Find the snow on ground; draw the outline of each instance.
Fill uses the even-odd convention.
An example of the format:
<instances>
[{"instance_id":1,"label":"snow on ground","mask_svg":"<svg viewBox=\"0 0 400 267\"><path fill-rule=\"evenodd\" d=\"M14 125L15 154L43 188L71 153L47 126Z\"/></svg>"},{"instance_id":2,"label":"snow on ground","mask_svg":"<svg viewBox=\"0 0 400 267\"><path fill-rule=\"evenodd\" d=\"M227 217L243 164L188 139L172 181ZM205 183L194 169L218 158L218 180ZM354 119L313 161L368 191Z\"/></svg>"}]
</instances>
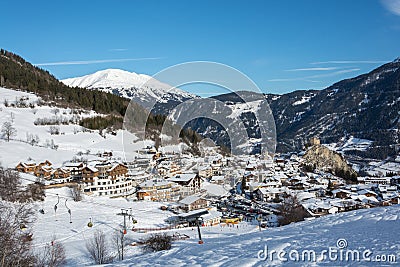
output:
<instances>
[{"instance_id":1,"label":"snow on ground","mask_svg":"<svg viewBox=\"0 0 400 267\"><path fill-rule=\"evenodd\" d=\"M343 143L337 143L325 144L323 145L332 150L340 152L341 151L349 151L354 150L365 151L372 145L373 141L365 139L355 138L351 136L350 138Z\"/></svg>"},{"instance_id":2,"label":"snow on ground","mask_svg":"<svg viewBox=\"0 0 400 267\"><path fill-rule=\"evenodd\" d=\"M400 260L400 243L398 234L400 230L400 204L396 206L377 208L330 215L309 221L302 222L278 228L268 228L259 232L255 229L252 233L237 235L221 230L219 235L212 235L205 232L203 245L199 245L191 240L178 242L174 244L172 249L164 252L150 253L139 253L122 263L113 265L122 266L128 265L155 266L173 265L178 266L262 266L273 265L277 266L288 265L314 266L318 265L341 266L345 265L357 266L361 265L374 266L383 264L375 261L379 257L388 259L390 255L395 255L397 264ZM328 250L337 251L332 253L332 257L325 253L327 259L319 262L301 261L301 255L307 250L314 250L318 258L324 250ZM278 259L276 252L272 258L264 259L266 247L269 255L274 250L279 253L286 253L285 255L281 254L282 258L287 258L287 262ZM361 261L352 261L352 251L358 251ZM290 260L289 253L296 259L295 249L299 254L299 261ZM366 250L366 259L370 258L371 262L363 260L363 254ZM340 249L345 242L348 246ZM347 252L347 257L351 261L345 261ZM344 255L340 261L340 253ZM237 229L231 228L232 233ZM339 258L334 260L335 254ZM367 250L371 251L371 256Z\"/></svg>"},{"instance_id":3,"label":"snow on ground","mask_svg":"<svg viewBox=\"0 0 400 267\"><path fill-rule=\"evenodd\" d=\"M234 119L237 119L243 114L241 113L252 112L256 114L257 114L257 111L260 105L263 101L264 100L259 100L255 101L242 103L237 103L231 106L228 106L232 109L232 113L227 117Z\"/></svg>"},{"instance_id":4,"label":"snow on ground","mask_svg":"<svg viewBox=\"0 0 400 267\"><path fill-rule=\"evenodd\" d=\"M373 141L365 139L350 137L346 142L341 148L342 151L355 150L365 151L366 150L370 147L373 142Z\"/></svg>"},{"instance_id":5,"label":"snow on ground","mask_svg":"<svg viewBox=\"0 0 400 267\"><path fill-rule=\"evenodd\" d=\"M45 215L37 212L36 217L36 221L33 226L34 240L33 248L38 249L49 243L53 237L65 246L69 266L87 265L91 263L87 256L85 245L85 241L92 237L95 230L102 230L110 239L115 230L121 230L123 223L123 216L116 214L120 213L122 208L127 209L132 208L132 214L137 220L136 227L161 227L167 225L164 220L173 214L167 211L162 211L158 208L163 204L154 202L129 202L123 198L116 199L112 199L105 197L93 197L85 196L82 202L74 202L69 196L68 188L46 190L46 200L42 203L38 202L36 205L36 210L44 209ZM134 238L136 234L129 230L126 238ZM133 225L131 221L127 221L127 229L131 229ZM91 228L86 225L92 217L93 227ZM58 201L58 194L60 198L60 200L55 213L54 208ZM67 207L71 210L71 224Z\"/></svg>"},{"instance_id":6,"label":"snow on ground","mask_svg":"<svg viewBox=\"0 0 400 267\"><path fill-rule=\"evenodd\" d=\"M144 253L139 247L127 245L124 262L114 262L111 266L163 266L167 265L182 266L258 266L275 265L279 266L285 264L274 255L274 260L264 259L263 251L267 245L269 253L273 250L286 252L287 259L289 253L296 250L301 254L304 250L314 250L319 258L321 252L330 248L338 249L337 244L338 239L345 239L348 245L343 251L350 250L356 250L362 253L368 249L372 251L371 259L375 260L378 255L395 255L397 262L400 261L400 243L398 234L400 230L400 205L395 206L367 209L331 215L278 228L267 228L260 231L256 223L241 222L238 226L230 227L224 226L201 227L202 237L204 244L198 245L197 229L192 227L160 231L172 234L177 233L189 235L189 239L176 241L171 250L157 253ZM86 243L93 235L96 230L102 230L106 235L111 245L112 234L117 230L122 230L123 217L116 214L121 212L121 208L127 209L132 208L132 214L138 223L134 225L128 220L126 240L138 241L152 233L137 232L131 231L132 227L141 228L156 228L166 226L165 218L175 215L168 211L162 211L160 207L168 203L148 202L131 202L124 199L112 199L105 197L92 197L86 196L82 202L75 202L69 197L67 188L46 190L46 201L36 203L36 210L43 208L46 214L37 213L37 218L32 228L34 235L34 249L40 249L51 241L52 237L56 238L56 242L61 242L66 248L67 266L85 266L92 264L86 250ZM300 261L300 265L353 265L357 266L361 263L356 261L342 262L338 260L332 260L328 257L325 261L316 263ZM65 204L66 199L72 215L71 222ZM363 265L374 266L378 263L362 261ZM61 197L55 214L54 205L58 202L56 193ZM86 226L92 217L93 228Z\"/></svg>"},{"instance_id":7,"label":"snow on ground","mask_svg":"<svg viewBox=\"0 0 400 267\"><path fill-rule=\"evenodd\" d=\"M4 99L5 100L9 101L10 104L15 102L16 99L25 98L29 99L28 103L33 103L37 102L39 98L34 94L33 93L29 93L22 91L18 91L10 89L8 89L0 87L0 103L4 103Z\"/></svg>"},{"instance_id":8,"label":"snow on ground","mask_svg":"<svg viewBox=\"0 0 400 267\"><path fill-rule=\"evenodd\" d=\"M207 182L203 182L201 186L203 187L201 188L206 190L208 195L213 196L223 196L227 194L228 190L227 190L221 185L211 183Z\"/></svg>"},{"instance_id":9,"label":"snow on ground","mask_svg":"<svg viewBox=\"0 0 400 267\"><path fill-rule=\"evenodd\" d=\"M310 95L312 96L302 96L302 98L300 100L296 101L291 105L294 106L295 106L303 104L309 102L314 95Z\"/></svg>"},{"instance_id":10,"label":"snow on ground","mask_svg":"<svg viewBox=\"0 0 400 267\"><path fill-rule=\"evenodd\" d=\"M123 160L131 160L138 155L137 151L148 145L152 144L151 141L139 142L135 134L120 130L116 131L115 135L111 134L100 135L98 131L94 131L86 130L77 124L71 123L67 125L56 125L59 129L60 135L52 135L50 132L50 125L35 125L35 121L39 119L52 118L70 120L77 116L81 118L90 117L99 115L92 111L83 112L80 114L74 114L73 110L46 106L37 106L38 97L34 94L2 88L0 88L0 126L7 121L11 122L16 131L16 135L11 138L10 143L0 138L0 146L2 153L0 155L0 163L5 167L14 167L21 161L26 161L30 158L37 162L45 160L50 160L57 168L64 162L69 161L80 152L85 154L81 156L89 160L94 159L98 159L95 155L100 152L109 151L113 152L114 157ZM25 102L35 104L35 108L25 107L26 108L5 106L4 101L7 100L9 105L13 104L23 96ZM38 138L38 144L33 146L27 143L28 136L33 136ZM169 150L180 151L176 146L170 146ZM49 148L52 143L57 146L57 150ZM90 155L85 155L87 151Z\"/></svg>"},{"instance_id":11,"label":"snow on ground","mask_svg":"<svg viewBox=\"0 0 400 267\"><path fill-rule=\"evenodd\" d=\"M44 202L37 202L35 208L38 212L42 208L46 214L36 213L36 220L32 228L34 239L33 248L38 250L48 244L55 236L55 242L60 242L66 247L67 263L68 266L92 265L86 250L86 241L93 237L93 233L97 230L102 230L110 241L114 232L123 229L123 216L116 214L121 212L121 209L128 209L132 208L132 213L138 224L133 225L132 222L127 220L127 229L126 240L138 241L151 233L135 232L131 230L133 226L137 228L157 228L169 226L164 220L175 215L168 211L162 211L160 207L169 203L147 202L146 201L136 202L128 201L122 198L112 199L105 197L93 197L85 196L83 201L79 202L74 202L69 196L68 189L64 188L46 190L46 198ZM209 227L202 227L203 238L211 238L218 242L217 240L222 237L237 236L245 233L258 231L257 226L245 223L241 223L238 227L223 227L219 226ZM183 246L192 246L196 244L198 239L197 230L191 227L169 230L167 231L172 234L177 232L188 235L190 238L183 243L177 242ZM126 252L126 258L132 258L142 253L139 247L128 246ZM86 226L92 217L93 227ZM67 206L71 211L71 224ZM57 209L55 213L54 209L57 203ZM58 205L58 195L60 200Z\"/></svg>"},{"instance_id":12,"label":"snow on ground","mask_svg":"<svg viewBox=\"0 0 400 267\"><path fill-rule=\"evenodd\" d=\"M367 173L370 175L386 176L389 173L398 173L400 170L400 163L396 161L389 161L383 160L385 161L377 162L370 162L369 165L372 166L368 168Z\"/></svg>"}]
</instances>

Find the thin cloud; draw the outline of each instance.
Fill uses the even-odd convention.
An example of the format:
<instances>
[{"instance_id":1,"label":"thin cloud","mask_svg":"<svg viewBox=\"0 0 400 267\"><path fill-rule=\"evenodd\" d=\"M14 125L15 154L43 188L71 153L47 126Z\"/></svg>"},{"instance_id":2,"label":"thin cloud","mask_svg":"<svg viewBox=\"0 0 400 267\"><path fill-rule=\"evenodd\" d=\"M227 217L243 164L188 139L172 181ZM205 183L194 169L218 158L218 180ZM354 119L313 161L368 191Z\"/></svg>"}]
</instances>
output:
<instances>
[{"instance_id":1,"label":"thin cloud","mask_svg":"<svg viewBox=\"0 0 400 267\"><path fill-rule=\"evenodd\" d=\"M303 80L303 78L279 78L275 79L271 79L267 81L269 82L281 82L294 81Z\"/></svg>"},{"instance_id":2,"label":"thin cloud","mask_svg":"<svg viewBox=\"0 0 400 267\"><path fill-rule=\"evenodd\" d=\"M357 68L352 68L354 69L350 69L342 70L326 74L315 75L306 77L304 78L308 79L318 78L325 77L329 77L338 75L343 74L359 71L361 69Z\"/></svg>"},{"instance_id":3,"label":"thin cloud","mask_svg":"<svg viewBox=\"0 0 400 267\"><path fill-rule=\"evenodd\" d=\"M309 64L315 64L313 65L320 64L371 64L382 63L386 63L390 61L374 60L362 60L358 61L352 60L342 60L338 61L334 60L336 61L329 61L313 62Z\"/></svg>"},{"instance_id":4,"label":"thin cloud","mask_svg":"<svg viewBox=\"0 0 400 267\"><path fill-rule=\"evenodd\" d=\"M109 51L116 51L117 52L126 51L129 49L123 48L112 48L114 49L109 49Z\"/></svg>"},{"instance_id":5,"label":"thin cloud","mask_svg":"<svg viewBox=\"0 0 400 267\"><path fill-rule=\"evenodd\" d=\"M398 16L400 16L400 0L381 0L381 2L387 10L388 10L392 13Z\"/></svg>"},{"instance_id":6,"label":"thin cloud","mask_svg":"<svg viewBox=\"0 0 400 267\"><path fill-rule=\"evenodd\" d=\"M327 71L339 69L338 67L313 67L311 68L300 68L285 70L286 71L292 72L303 71Z\"/></svg>"},{"instance_id":7,"label":"thin cloud","mask_svg":"<svg viewBox=\"0 0 400 267\"><path fill-rule=\"evenodd\" d=\"M319 78L335 76L348 73L355 72L361 70L358 68L352 68L354 69L349 69L332 72L331 73L321 74L303 77L291 78L285 78L271 79L267 81L272 82L279 82L298 81L317 82L321 82L313 79Z\"/></svg>"},{"instance_id":8,"label":"thin cloud","mask_svg":"<svg viewBox=\"0 0 400 267\"><path fill-rule=\"evenodd\" d=\"M38 63L33 65L40 66L55 66L74 65L87 65L92 64L109 63L118 62L137 61L154 60L158 60L163 58L161 57L150 57L146 58L137 58L117 59L111 59L97 60L77 61L66 61L58 62Z\"/></svg>"}]
</instances>

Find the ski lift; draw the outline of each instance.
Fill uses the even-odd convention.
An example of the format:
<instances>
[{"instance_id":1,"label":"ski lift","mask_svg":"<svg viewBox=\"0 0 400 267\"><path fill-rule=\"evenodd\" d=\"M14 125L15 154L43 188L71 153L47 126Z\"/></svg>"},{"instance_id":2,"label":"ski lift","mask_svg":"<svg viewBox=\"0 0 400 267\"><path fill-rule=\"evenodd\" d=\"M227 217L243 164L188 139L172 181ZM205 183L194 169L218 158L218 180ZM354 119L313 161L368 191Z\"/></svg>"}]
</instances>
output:
<instances>
[{"instance_id":1,"label":"ski lift","mask_svg":"<svg viewBox=\"0 0 400 267\"><path fill-rule=\"evenodd\" d=\"M91 217L90 220L88 224L86 225L90 228L93 226L92 219Z\"/></svg>"},{"instance_id":2,"label":"ski lift","mask_svg":"<svg viewBox=\"0 0 400 267\"><path fill-rule=\"evenodd\" d=\"M25 224L21 223L20 226L20 230L25 231L27 228Z\"/></svg>"},{"instance_id":3,"label":"ski lift","mask_svg":"<svg viewBox=\"0 0 400 267\"><path fill-rule=\"evenodd\" d=\"M70 218L70 223L72 223L71 215L71 211L68 207L67 204L67 200L69 199L66 199L65 202L65 207L67 208Z\"/></svg>"},{"instance_id":4,"label":"ski lift","mask_svg":"<svg viewBox=\"0 0 400 267\"><path fill-rule=\"evenodd\" d=\"M56 217L57 206L59 203L59 199L60 201L58 193L57 196L58 200L54 207L55 215Z\"/></svg>"}]
</instances>

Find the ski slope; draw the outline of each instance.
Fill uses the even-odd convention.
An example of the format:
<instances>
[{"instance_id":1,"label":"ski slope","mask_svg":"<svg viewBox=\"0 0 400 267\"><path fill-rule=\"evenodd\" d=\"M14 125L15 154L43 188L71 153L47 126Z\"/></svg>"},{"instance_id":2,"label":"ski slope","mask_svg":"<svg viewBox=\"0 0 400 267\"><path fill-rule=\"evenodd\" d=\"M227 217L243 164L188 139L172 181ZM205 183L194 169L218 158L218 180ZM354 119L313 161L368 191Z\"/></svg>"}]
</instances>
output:
<instances>
[{"instance_id":1,"label":"ski slope","mask_svg":"<svg viewBox=\"0 0 400 267\"><path fill-rule=\"evenodd\" d=\"M170 234L179 233L189 235L189 239L175 242L171 250L157 253L145 253L137 246L126 246L125 260L120 262L116 261L109 266L245 266L264 266L269 265L280 266L286 263L276 258L272 261L264 258L264 254L260 253L267 246L269 252L273 250L289 252L295 250L301 253L305 250L315 250L317 257L321 251L336 248L338 239L345 239L348 245L346 249L364 251L368 249L372 251L371 260L378 255L395 255L396 261L400 261L400 242L399 238L400 224L400 205L361 210L331 215L278 228L267 228L260 231L256 223L247 223L243 222L234 227L225 227L217 226L201 228L204 244L199 245L197 231L190 227L181 229L163 230ZM164 227L168 225L164 220L173 215L170 211L162 211L160 207L168 203L148 202L130 202L124 199L112 199L105 197L93 197L85 196L83 201L74 203L69 196L67 189L52 189L46 191L46 200L42 203L36 203L35 209L44 208L45 214L36 213L36 221L32 228L34 235L34 248L38 249L42 247L54 237L65 246L67 257L67 266L88 266L93 264L89 258L86 249L86 241L90 239L96 230L101 230L106 234L110 248L114 251L111 240L114 232L123 228L123 216L117 215L122 208L127 209L132 208L132 214L137 221L135 225L128 221L126 239L132 242L138 241L150 234L130 231L131 227L142 228L153 228ZM344 265L358 266L362 262L354 261L344 262L337 261L328 260L313 262L301 261L288 263L308 266L325 265L333 266ZM362 261L363 265L376 266L377 262ZM71 222L65 204L66 199L72 215ZM56 214L53 207L57 203L57 193L60 198ZM93 227L89 228L87 224L92 217Z\"/></svg>"},{"instance_id":2,"label":"ski slope","mask_svg":"<svg viewBox=\"0 0 400 267\"><path fill-rule=\"evenodd\" d=\"M400 205L395 206L361 210L322 217L311 221L306 221L282 227L268 229L240 235L232 235L225 232L219 236L205 235L203 246L192 242L183 241L176 243L171 250L157 253L140 253L122 263L113 265L120 266L166 266L279 266L283 265L318 266L357 266L361 265L368 266L386 265L391 266L398 265L400 260L400 242L399 238L400 224ZM318 258L323 250L329 250L329 247L337 250L339 255L341 250L345 253L350 250L357 250L360 254L369 249L372 253L367 258L372 261L365 261L361 256L360 261L352 260L351 256L348 256L349 261L335 259L329 256L324 260L312 262L300 260L296 261L290 260L288 253L298 251L301 255L306 250L314 250ZM270 253L272 250L285 252L287 261L278 259L276 253L271 262L271 257L265 258L266 245ZM383 262L378 262L379 259L387 259L394 256L397 263ZM339 249L338 245L342 246L344 238L347 243L347 248Z\"/></svg>"}]
</instances>

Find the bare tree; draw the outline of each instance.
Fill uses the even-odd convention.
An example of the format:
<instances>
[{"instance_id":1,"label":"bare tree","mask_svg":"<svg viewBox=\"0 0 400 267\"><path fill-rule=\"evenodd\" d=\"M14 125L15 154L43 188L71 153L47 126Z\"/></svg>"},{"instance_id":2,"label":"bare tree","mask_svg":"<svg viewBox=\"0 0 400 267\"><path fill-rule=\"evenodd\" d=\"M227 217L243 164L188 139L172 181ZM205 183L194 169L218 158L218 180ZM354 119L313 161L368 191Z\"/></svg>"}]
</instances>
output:
<instances>
[{"instance_id":1,"label":"bare tree","mask_svg":"<svg viewBox=\"0 0 400 267\"><path fill-rule=\"evenodd\" d=\"M147 252L153 252L165 250L169 250L172 246L172 236L169 235L165 233L161 234L154 234L149 237L148 238L143 240L144 246L142 246L142 249Z\"/></svg>"},{"instance_id":2,"label":"bare tree","mask_svg":"<svg viewBox=\"0 0 400 267\"><path fill-rule=\"evenodd\" d=\"M295 222L303 221L306 217L310 216L309 215L300 203L297 197L289 195L285 199L284 197L283 203L279 206L278 210L280 214L279 221L280 225L286 225Z\"/></svg>"},{"instance_id":3,"label":"bare tree","mask_svg":"<svg viewBox=\"0 0 400 267\"><path fill-rule=\"evenodd\" d=\"M6 121L5 123L4 121L1 131L4 137L6 138L7 142L9 142L10 138L16 135L17 131L16 131L15 127L13 127L12 123L8 121Z\"/></svg>"},{"instance_id":4,"label":"bare tree","mask_svg":"<svg viewBox=\"0 0 400 267\"><path fill-rule=\"evenodd\" d=\"M81 201L82 199L82 193L81 189L78 184L73 184L73 185L69 187L69 193L72 198L75 202Z\"/></svg>"},{"instance_id":5,"label":"bare tree","mask_svg":"<svg viewBox=\"0 0 400 267\"><path fill-rule=\"evenodd\" d=\"M35 262L35 258L30 249L32 238L32 233L30 233L28 226L33 220L33 212L30 206L26 204L12 203L4 201L0 201L0 266L33 266Z\"/></svg>"},{"instance_id":6,"label":"bare tree","mask_svg":"<svg viewBox=\"0 0 400 267\"><path fill-rule=\"evenodd\" d=\"M64 266L66 263L66 256L65 249L64 245L60 242L56 241L55 235L51 240L50 244L46 244L46 246L35 256L36 260L35 266L42 267L57 267Z\"/></svg>"},{"instance_id":7,"label":"bare tree","mask_svg":"<svg viewBox=\"0 0 400 267\"><path fill-rule=\"evenodd\" d=\"M50 111L55 115L56 115L61 111L57 108L55 108Z\"/></svg>"},{"instance_id":8,"label":"bare tree","mask_svg":"<svg viewBox=\"0 0 400 267\"><path fill-rule=\"evenodd\" d=\"M19 189L21 183L19 173L13 170L9 169L4 169L4 168L0 166L0 199L13 202L18 201L20 198L21 192L20 187Z\"/></svg>"},{"instance_id":9,"label":"bare tree","mask_svg":"<svg viewBox=\"0 0 400 267\"><path fill-rule=\"evenodd\" d=\"M60 127L52 125L52 126L49 127L49 131L51 135L59 135L60 133Z\"/></svg>"},{"instance_id":10,"label":"bare tree","mask_svg":"<svg viewBox=\"0 0 400 267\"><path fill-rule=\"evenodd\" d=\"M88 241L87 240L86 247L88 252L95 264L104 264L113 262L114 257L112 256L108 246L107 243L105 234L100 230L97 230L94 234L93 238Z\"/></svg>"},{"instance_id":11,"label":"bare tree","mask_svg":"<svg viewBox=\"0 0 400 267\"><path fill-rule=\"evenodd\" d=\"M114 247L117 251L118 255L118 260L123 260L124 256L125 248L125 243L124 236L125 236L122 231L118 230L115 230L115 231L112 238Z\"/></svg>"},{"instance_id":12,"label":"bare tree","mask_svg":"<svg viewBox=\"0 0 400 267\"><path fill-rule=\"evenodd\" d=\"M39 136L37 135L34 136L33 134L26 133L27 142L31 145L33 146L38 144L39 142Z\"/></svg>"}]
</instances>

